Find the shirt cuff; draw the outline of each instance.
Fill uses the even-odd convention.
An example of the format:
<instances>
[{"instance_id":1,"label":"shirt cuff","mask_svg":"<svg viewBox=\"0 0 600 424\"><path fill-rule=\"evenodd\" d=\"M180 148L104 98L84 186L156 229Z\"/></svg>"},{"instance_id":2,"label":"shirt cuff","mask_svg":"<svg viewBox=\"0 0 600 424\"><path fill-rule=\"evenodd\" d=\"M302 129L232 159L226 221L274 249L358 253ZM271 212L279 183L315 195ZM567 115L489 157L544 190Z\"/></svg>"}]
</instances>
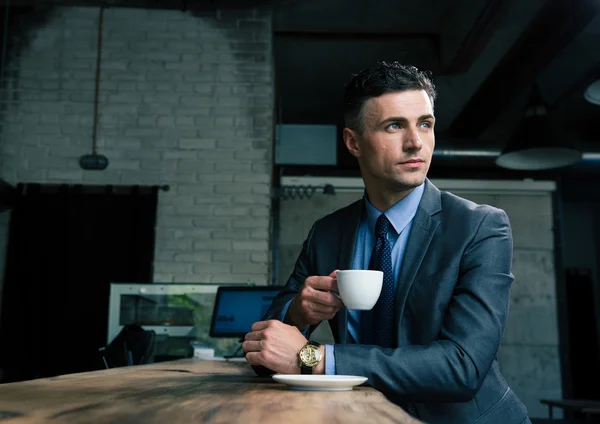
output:
<instances>
[{"instance_id":1,"label":"shirt cuff","mask_svg":"<svg viewBox=\"0 0 600 424\"><path fill-rule=\"evenodd\" d=\"M335 375L335 362L334 349L334 345L325 345L325 374L328 375Z\"/></svg>"}]
</instances>

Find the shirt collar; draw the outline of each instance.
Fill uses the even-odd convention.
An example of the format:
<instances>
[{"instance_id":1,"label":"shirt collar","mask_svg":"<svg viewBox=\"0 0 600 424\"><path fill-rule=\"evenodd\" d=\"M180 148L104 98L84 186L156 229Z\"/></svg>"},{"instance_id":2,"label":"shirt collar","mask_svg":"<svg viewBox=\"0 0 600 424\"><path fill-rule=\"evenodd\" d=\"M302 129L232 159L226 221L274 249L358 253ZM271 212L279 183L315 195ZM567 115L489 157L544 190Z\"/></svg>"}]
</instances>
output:
<instances>
[{"instance_id":1,"label":"shirt collar","mask_svg":"<svg viewBox=\"0 0 600 424\"><path fill-rule=\"evenodd\" d=\"M386 211L385 214L396 232L396 234L400 234L403 230L413 218L415 215L421 200L424 191L425 183L415 188L406 196ZM374 233L377 220L382 213L371 204L367 196L365 190L364 198L366 206L366 211L367 221L370 233Z\"/></svg>"}]
</instances>

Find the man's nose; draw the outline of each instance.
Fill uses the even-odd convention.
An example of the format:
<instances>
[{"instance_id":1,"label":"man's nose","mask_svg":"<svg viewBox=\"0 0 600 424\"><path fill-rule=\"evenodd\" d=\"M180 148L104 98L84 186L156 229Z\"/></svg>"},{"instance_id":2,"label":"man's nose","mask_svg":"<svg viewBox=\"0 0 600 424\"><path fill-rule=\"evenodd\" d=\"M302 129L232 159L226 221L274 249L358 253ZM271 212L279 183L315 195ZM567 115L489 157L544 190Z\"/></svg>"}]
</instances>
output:
<instances>
[{"instance_id":1,"label":"man's nose","mask_svg":"<svg viewBox=\"0 0 600 424\"><path fill-rule=\"evenodd\" d=\"M403 145L403 151L420 151L423 146L423 142L420 137L419 132L413 129L406 132L406 136Z\"/></svg>"}]
</instances>

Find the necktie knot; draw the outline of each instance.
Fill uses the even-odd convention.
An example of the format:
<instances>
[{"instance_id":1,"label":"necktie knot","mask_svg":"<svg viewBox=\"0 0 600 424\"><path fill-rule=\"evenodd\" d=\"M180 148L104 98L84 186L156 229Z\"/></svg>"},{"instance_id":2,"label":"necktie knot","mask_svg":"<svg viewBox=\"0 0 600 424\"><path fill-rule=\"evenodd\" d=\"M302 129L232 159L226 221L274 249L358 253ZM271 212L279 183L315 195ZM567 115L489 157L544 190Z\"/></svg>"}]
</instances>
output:
<instances>
[{"instance_id":1,"label":"necktie knot","mask_svg":"<svg viewBox=\"0 0 600 424\"><path fill-rule=\"evenodd\" d=\"M389 230L390 223L386 216L382 213L377 220L376 223L375 232L375 236L378 237L382 237L386 238Z\"/></svg>"}]
</instances>

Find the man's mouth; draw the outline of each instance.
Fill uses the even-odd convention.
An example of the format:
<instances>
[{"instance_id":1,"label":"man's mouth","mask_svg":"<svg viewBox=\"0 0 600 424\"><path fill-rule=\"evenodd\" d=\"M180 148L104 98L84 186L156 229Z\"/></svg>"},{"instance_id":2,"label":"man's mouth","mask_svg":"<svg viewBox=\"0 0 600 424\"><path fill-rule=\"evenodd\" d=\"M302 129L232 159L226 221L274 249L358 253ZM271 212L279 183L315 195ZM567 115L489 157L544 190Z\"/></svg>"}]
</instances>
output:
<instances>
[{"instance_id":1,"label":"man's mouth","mask_svg":"<svg viewBox=\"0 0 600 424\"><path fill-rule=\"evenodd\" d=\"M401 164L417 164L422 163L425 161L421 159L416 158L418 159L411 159L407 161L401 162Z\"/></svg>"}]
</instances>

